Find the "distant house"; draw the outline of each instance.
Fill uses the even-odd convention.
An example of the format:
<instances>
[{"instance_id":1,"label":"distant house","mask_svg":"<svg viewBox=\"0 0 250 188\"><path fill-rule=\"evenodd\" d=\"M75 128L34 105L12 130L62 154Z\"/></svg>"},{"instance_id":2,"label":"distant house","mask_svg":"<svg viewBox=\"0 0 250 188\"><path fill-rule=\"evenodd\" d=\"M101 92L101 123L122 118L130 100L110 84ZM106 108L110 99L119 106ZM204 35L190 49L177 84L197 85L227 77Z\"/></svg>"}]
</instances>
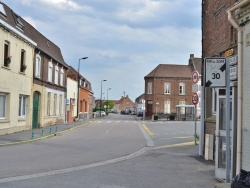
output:
<instances>
[{"instance_id":1,"label":"distant house","mask_svg":"<svg viewBox=\"0 0 250 188\"><path fill-rule=\"evenodd\" d=\"M4 3L0 3L0 44L1 42L0 49L1 53L0 54L1 63L0 70L0 134L7 134L21 131L31 129L32 123L32 103L33 99L32 86L34 50L36 48L37 44L35 40L25 34L27 29L25 26L24 20L20 17L13 11L8 8Z\"/></svg>"},{"instance_id":2,"label":"distant house","mask_svg":"<svg viewBox=\"0 0 250 188\"><path fill-rule=\"evenodd\" d=\"M91 83L80 74L79 75L79 104L78 103L78 86L77 88L78 83L77 79L78 75L78 73L74 68L70 66L67 75L67 103L66 107L67 113L67 122L71 122L75 120L76 117L78 117L78 113L80 114L80 118L88 118L92 117L93 103L93 93L91 85ZM78 108L77 109L77 105L79 105Z\"/></svg>"},{"instance_id":3,"label":"distant house","mask_svg":"<svg viewBox=\"0 0 250 188\"><path fill-rule=\"evenodd\" d=\"M172 115L176 115L176 105L192 105L191 96L192 98L192 81L191 79L193 70L195 69L196 61L191 53L190 59L188 65L164 64L159 65L152 71L144 77L145 83L145 93L144 95L146 111L146 116L152 116L153 114ZM185 113L185 109L183 107L181 110L181 114ZM199 61L197 63L201 63L201 59L198 57Z\"/></svg>"},{"instance_id":4,"label":"distant house","mask_svg":"<svg viewBox=\"0 0 250 188\"><path fill-rule=\"evenodd\" d=\"M144 102L142 101L146 101L144 99L144 94L141 95L135 99L135 109L136 113L142 113L144 109L142 108L146 105L142 103Z\"/></svg>"},{"instance_id":5,"label":"distant house","mask_svg":"<svg viewBox=\"0 0 250 188\"><path fill-rule=\"evenodd\" d=\"M124 98L123 95L119 100L115 100L109 99L110 102L111 100L114 104L114 105L113 109L120 113L123 110L129 109L133 109L135 108L135 104L134 103L128 96L127 94ZM101 102L99 98L98 100L95 101L96 105L99 106L100 106ZM102 105L103 103L105 101L102 101Z\"/></svg>"}]
</instances>

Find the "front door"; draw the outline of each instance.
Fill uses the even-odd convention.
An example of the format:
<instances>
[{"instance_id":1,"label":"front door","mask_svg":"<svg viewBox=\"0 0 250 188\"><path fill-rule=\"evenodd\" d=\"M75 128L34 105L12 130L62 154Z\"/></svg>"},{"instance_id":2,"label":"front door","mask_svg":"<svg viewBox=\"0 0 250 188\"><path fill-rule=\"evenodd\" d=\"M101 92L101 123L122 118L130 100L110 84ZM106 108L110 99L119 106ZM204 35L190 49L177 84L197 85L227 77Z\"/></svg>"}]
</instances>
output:
<instances>
[{"instance_id":1,"label":"front door","mask_svg":"<svg viewBox=\"0 0 250 188\"><path fill-rule=\"evenodd\" d=\"M215 174L216 178L222 179L226 179L226 97L224 96L220 96L219 95L217 104L216 125L216 143L215 162ZM230 100L230 125L231 127L232 113L232 103Z\"/></svg>"},{"instance_id":2,"label":"front door","mask_svg":"<svg viewBox=\"0 0 250 188\"><path fill-rule=\"evenodd\" d=\"M153 112L152 113L153 107L153 101L152 100L148 100L147 103L147 116L152 116Z\"/></svg>"},{"instance_id":3,"label":"front door","mask_svg":"<svg viewBox=\"0 0 250 188\"><path fill-rule=\"evenodd\" d=\"M32 129L37 129L38 127L39 119L38 121L39 113L38 115L39 111L39 94L38 92L34 92L33 97L33 114L32 125Z\"/></svg>"}]
</instances>

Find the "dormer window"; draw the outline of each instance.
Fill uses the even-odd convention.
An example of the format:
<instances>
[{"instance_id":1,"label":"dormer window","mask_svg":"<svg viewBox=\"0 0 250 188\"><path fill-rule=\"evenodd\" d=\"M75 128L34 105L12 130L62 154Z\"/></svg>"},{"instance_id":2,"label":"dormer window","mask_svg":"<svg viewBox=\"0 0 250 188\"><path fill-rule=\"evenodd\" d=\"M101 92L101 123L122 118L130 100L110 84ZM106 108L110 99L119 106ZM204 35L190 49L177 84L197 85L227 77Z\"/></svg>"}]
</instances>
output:
<instances>
[{"instance_id":1,"label":"dormer window","mask_svg":"<svg viewBox=\"0 0 250 188\"><path fill-rule=\"evenodd\" d=\"M24 29L24 26L21 21L21 17L16 14L13 12L14 17L16 22L17 27L22 30Z\"/></svg>"},{"instance_id":2,"label":"dormer window","mask_svg":"<svg viewBox=\"0 0 250 188\"><path fill-rule=\"evenodd\" d=\"M0 13L5 16L6 16L6 13L4 9L3 4L0 4Z\"/></svg>"}]
</instances>

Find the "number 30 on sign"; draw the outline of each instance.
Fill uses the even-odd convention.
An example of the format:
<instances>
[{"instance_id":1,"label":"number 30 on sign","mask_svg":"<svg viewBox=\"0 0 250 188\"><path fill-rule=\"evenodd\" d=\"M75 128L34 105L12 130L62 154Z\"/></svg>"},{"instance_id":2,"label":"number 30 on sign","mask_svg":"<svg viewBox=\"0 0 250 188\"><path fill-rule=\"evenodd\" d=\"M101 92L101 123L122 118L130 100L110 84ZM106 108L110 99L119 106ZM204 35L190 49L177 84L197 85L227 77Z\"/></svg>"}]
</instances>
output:
<instances>
[{"instance_id":1,"label":"number 30 on sign","mask_svg":"<svg viewBox=\"0 0 250 188\"><path fill-rule=\"evenodd\" d=\"M193 105L197 105L199 101L199 97L197 93L193 93L192 96L192 101Z\"/></svg>"}]
</instances>

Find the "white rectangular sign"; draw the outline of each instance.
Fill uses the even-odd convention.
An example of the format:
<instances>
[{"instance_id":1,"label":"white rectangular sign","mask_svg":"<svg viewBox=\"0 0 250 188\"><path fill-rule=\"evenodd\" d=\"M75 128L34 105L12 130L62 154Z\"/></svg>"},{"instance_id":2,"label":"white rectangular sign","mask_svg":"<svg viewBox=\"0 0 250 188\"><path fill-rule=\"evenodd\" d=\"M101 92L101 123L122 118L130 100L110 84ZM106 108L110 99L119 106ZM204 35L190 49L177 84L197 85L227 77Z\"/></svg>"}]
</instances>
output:
<instances>
[{"instance_id":1,"label":"white rectangular sign","mask_svg":"<svg viewBox=\"0 0 250 188\"><path fill-rule=\"evenodd\" d=\"M226 85L226 59L224 58L206 58L205 61L205 87L225 87Z\"/></svg>"},{"instance_id":2,"label":"white rectangular sign","mask_svg":"<svg viewBox=\"0 0 250 188\"><path fill-rule=\"evenodd\" d=\"M193 84L192 87L192 92L198 92L198 84Z\"/></svg>"},{"instance_id":3,"label":"white rectangular sign","mask_svg":"<svg viewBox=\"0 0 250 188\"><path fill-rule=\"evenodd\" d=\"M236 65L232 67L230 67L230 80L237 80L237 65Z\"/></svg>"}]
</instances>

